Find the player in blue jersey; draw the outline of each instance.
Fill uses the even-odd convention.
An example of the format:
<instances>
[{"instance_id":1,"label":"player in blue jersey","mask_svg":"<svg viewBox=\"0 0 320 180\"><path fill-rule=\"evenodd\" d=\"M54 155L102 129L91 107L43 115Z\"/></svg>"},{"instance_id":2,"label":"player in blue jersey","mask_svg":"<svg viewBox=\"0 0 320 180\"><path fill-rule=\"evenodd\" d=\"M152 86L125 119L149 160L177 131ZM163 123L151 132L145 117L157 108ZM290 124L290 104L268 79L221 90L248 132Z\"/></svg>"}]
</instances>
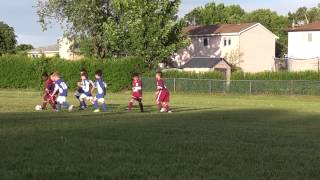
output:
<instances>
[{"instance_id":1,"label":"player in blue jersey","mask_svg":"<svg viewBox=\"0 0 320 180\"><path fill-rule=\"evenodd\" d=\"M93 101L93 97L91 91L92 87L94 86L92 81L88 79L88 74L86 73L82 73L81 75L81 79L80 88L82 89L82 93L81 93L79 98L80 104L80 109L83 110L86 108L86 101L94 102Z\"/></svg>"},{"instance_id":2,"label":"player in blue jersey","mask_svg":"<svg viewBox=\"0 0 320 180\"><path fill-rule=\"evenodd\" d=\"M75 95L76 98L79 102L80 103L79 107L81 110L81 106L84 105L86 109L87 106L85 102L83 103L85 104L81 103L80 98L81 94L84 93L84 92L81 86L81 81L82 83L81 77L83 74L87 74L87 71L84 69L83 68L80 72L80 77L78 82L77 83L77 87L78 87L74 95Z\"/></svg>"},{"instance_id":3,"label":"player in blue jersey","mask_svg":"<svg viewBox=\"0 0 320 180\"><path fill-rule=\"evenodd\" d=\"M92 92L95 88L96 90L96 95L94 99L94 112L100 112L99 105L100 102L105 113L109 111L105 102L106 89L107 87L106 83L103 81L102 76L102 71L100 70L97 71L96 71L95 75L96 81L95 79L93 90L92 88Z\"/></svg>"},{"instance_id":4,"label":"player in blue jersey","mask_svg":"<svg viewBox=\"0 0 320 180\"><path fill-rule=\"evenodd\" d=\"M73 109L73 105L70 105L67 100L68 93L68 89L67 85L64 80L63 80L58 72L54 72L52 76L53 80L55 83L55 87L53 93L51 94L52 98L57 92L58 94L58 96L56 100L57 102L57 111L61 111L62 107L63 107L69 110L70 113Z\"/></svg>"}]
</instances>

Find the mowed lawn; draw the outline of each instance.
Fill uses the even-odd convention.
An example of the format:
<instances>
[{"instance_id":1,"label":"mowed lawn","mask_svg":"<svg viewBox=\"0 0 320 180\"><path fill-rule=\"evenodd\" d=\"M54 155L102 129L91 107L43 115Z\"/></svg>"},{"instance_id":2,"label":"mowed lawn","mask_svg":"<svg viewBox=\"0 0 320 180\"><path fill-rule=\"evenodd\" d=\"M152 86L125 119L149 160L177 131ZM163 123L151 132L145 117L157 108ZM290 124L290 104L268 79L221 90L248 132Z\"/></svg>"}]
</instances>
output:
<instances>
[{"instance_id":1,"label":"mowed lawn","mask_svg":"<svg viewBox=\"0 0 320 180\"><path fill-rule=\"evenodd\" d=\"M56 180L65 179L69 180L90 179L218 179L319 179L320 175L320 97L302 96L298 97L284 96L250 96L230 95L172 94L172 100L173 114L163 114L156 112L153 95L150 93L145 95L146 112L142 114L136 110L132 112L124 112L130 93L108 94L107 99L111 112L94 114L91 110L81 112L77 111L70 113L34 112L34 106L40 103L39 92L8 90L1 90L0 95L0 179L49 179ZM72 96L72 103L77 104Z\"/></svg>"}]
</instances>

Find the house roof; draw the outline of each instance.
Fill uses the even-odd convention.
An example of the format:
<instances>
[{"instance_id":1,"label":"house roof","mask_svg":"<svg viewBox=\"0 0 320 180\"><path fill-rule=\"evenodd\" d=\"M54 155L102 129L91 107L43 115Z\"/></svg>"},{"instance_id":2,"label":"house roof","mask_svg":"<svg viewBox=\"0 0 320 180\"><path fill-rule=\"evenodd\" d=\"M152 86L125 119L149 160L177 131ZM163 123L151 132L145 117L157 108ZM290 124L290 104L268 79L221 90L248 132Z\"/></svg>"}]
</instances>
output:
<instances>
[{"instance_id":1,"label":"house roof","mask_svg":"<svg viewBox=\"0 0 320 180\"><path fill-rule=\"evenodd\" d=\"M244 23L242 24L231 24L213 25L206 25L194 26L190 26L186 28L187 33L192 36L203 35L221 34L234 33L240 33L245 30L249 28L258 24L260 23Z\"/></svg>"},{"instance_id":2,"label":"house roof","mask_svg":"<svg viewBox=\"0 0 320 180\"><path fill-rule=\"evenodd\" d=\"M45 47L41 47L30 50L29 53L33 53L37 52L41 53L42 52L59 52L59 46L58 44L54 44L54 45L47 46Z\"/></svg>"},{"instance_id":3,"label":"house roof","mask_svg":"<svg viewBox=\"0 0 320 180\"><path fill-rule=\"evenodd\" d=\"M223 61L227 62L222 58L192 58L192 59L187 62L187 63L182 66L182 68L212 68L216 66L219 62ZM228 63L227 64L230 66Z\"/></svg>"},{"instance_id":4,"label":"house roof","mask_svg":"<svg viewBox=\"0 0 320 180\"><path fill-rule=\"evenodd\" d=\"M320 31L320 22L316 22L312 23L300 26L293 27L288 29L287 31L290 32L308 31Z\"/></svg>"}]
</instances>

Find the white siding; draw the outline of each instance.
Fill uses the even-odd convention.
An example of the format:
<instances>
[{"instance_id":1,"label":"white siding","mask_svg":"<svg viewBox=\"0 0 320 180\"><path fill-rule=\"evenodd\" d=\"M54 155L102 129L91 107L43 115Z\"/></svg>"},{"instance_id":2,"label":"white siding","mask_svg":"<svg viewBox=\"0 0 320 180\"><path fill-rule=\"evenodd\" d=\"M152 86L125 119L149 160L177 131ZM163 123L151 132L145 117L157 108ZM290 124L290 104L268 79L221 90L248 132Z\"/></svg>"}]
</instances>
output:
<instances>
[{"instance_id":1,"label":"white siding","mask_svg":"<svg viewBox=\"0 0 320 180\"><path fill-rule=\"evenodd\" d=\"M320 57L320 31L308 31L304 32L289 32L288 43L288 56L289 58L302 59L307 59L311 58ZM309 33L312 33L312 40L311 43L308 39Z\"/></svg>"}]
</instances>

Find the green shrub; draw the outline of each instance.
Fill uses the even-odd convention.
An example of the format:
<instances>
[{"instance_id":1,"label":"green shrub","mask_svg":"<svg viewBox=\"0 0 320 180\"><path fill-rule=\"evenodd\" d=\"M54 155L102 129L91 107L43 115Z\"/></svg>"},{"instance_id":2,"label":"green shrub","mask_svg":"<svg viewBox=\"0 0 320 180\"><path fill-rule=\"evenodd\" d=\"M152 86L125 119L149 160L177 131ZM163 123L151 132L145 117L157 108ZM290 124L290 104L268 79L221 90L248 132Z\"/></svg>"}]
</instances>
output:
<instances>
[{"instance_id":1,"label":"green shrub","mask_svg":"<svg viewBox=\"0 0 320 180\"><path fill-rule=\"evenodd\" d=\"M182 78L199 79L209 79L224 80L224 76L222 73L218 72L211 72L201 73L189 72L171 71L167 71L163 73L166 78ZM156 72L149 72L142 74L146 77L154 77L155 73Z\"/></svg>"},{"instance_id":2,"label":"green shrub","mask_svg":"<svg viewBox=\"0 0 320 180\"><path fill-rule=\"evenodd\" d=\"M231 80L320 80L320 73L319 73L315 71L295 72L279 71L281 72L272 72L250 73L238 72L240 71L236 72L233 72L231 76ZM164 72L165 77L168 78L180 78L201 79L205 79L224 80L224 76L222 73L218 72L212 72L198 73L190 72L170 71L166 71L168 72ZM149 72L144 74L145 77L154 77L155 72Z\"/></svg>"},{"instance_id":3,"label":"green shrub","mask_svg":"<svg viewBox=\"0 0 320 180\"><path fill-rule=\"evenodd\" d=\"M319 76L320 74L319 73L315 71L295 72L279 71L281 72L268 72L254 73L250 73L236 72L232 74L231 79L234 80L320 80Z\"/></svg>"},{"instance_id":4,"label":"green shrub","mask_svg":"<svg viewBox=\"0 0 320 180\"><path fill-rule=\"evenodd\" d=\"M142 58L122 58L106 59L102 60L98 59L84 59L80 61L67 61L57 58L44 58L34 59L23 56L9 55L11 56L4 56L0 57L0 88L21 88L36 89L38 90L42 88L41 75L44 72L48 72L58 71L61 73L71 89L76 89L76 83L79 79L79 73L82 68L84 68L89 72L89 76L93 81L95 71L98 69L102 69L104 73L104 80L109 84L108 89L111 91L119 91L128 88L130 85L131 77L131 73L136 72L142 73L145 69L145 67Z\"/></svg>"}]
</instances>

